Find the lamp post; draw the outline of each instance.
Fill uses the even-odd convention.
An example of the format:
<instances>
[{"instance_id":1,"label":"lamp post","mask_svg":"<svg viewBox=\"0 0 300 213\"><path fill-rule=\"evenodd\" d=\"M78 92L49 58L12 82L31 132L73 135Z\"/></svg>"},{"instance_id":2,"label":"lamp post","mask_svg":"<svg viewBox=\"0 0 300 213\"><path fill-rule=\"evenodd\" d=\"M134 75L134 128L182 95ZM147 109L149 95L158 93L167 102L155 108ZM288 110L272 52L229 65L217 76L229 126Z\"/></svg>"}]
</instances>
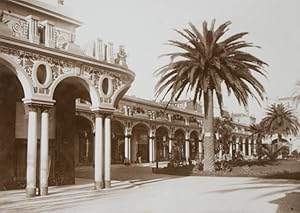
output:
<instances>
[{"instance_id":1,"label":"lamp post","mask_svg":"<svg viewBox=\"0 0 300 213\"><path fill-rule=\"evenodd\" d=\"M158 156L159 156L159 152L158 152L158 142L159 142L159 140L155 141L155 144L156 144L155 154L156 153L156 159L155 160L156 160L156 169L158 169ZM155 139L154 139L155 140Z\"/></svg>"}]
</instances>

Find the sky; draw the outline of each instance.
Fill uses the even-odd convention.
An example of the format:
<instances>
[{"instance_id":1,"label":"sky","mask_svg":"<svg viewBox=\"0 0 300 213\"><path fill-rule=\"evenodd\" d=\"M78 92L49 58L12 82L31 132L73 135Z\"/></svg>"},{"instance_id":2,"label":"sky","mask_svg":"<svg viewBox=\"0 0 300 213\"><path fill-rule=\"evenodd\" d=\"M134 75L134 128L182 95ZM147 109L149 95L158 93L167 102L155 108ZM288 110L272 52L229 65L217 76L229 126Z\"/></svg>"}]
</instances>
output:
<instances>
[{"instance_id":1,"label":"sky","mask_svg":"<svg viewBox=\"0 0 300 213\"><path fill-rule=\"evenodd\" d=\"M77 43L82 44L87 41L101 37L105 43L112 41L117 49L118 44L124 45L128 54L128 59L129 68L136 73L136 78L127 94L146 99L154 99L154 87L157 80L153 75L154 71L168 62L168 58L158 58L163 54L172 51L165 43L170 39L175 40L181 39L173 30L187 28L190 21L200 29L204 20L210 21L215 18L217 26L229 20L232 22L228 35L240 32L249 32L248 36L243 39L261 47L260 49L253 49L249 51L269 64L266 68L268 79L259 78L265 87L267 96L269 100L292 95L296 81L300 79L300 0L294 0L225 0L162 0L111 0L107 1L97 0L65 0L64 7L68 7L76 18L83 21L84 25L77 30ZM234 98L225 98L224 105L229 112L245 112L244 108L240 107ZM259 118L263 116L265 103L261 109L254 100L250 100L248 111L250 115L254 115ZM45 0L52 2L56 0Z\"/></svg>"}]
</instances>

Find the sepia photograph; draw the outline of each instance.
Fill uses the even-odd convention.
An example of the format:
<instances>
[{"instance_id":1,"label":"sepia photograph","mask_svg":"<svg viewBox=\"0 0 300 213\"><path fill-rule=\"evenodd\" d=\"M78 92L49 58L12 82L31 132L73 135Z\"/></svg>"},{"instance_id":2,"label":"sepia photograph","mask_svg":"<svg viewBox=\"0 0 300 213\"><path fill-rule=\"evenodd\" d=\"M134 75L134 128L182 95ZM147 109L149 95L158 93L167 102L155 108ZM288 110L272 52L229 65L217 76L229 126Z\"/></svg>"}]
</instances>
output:
<instances>
[{"instance_id":1,"label":"sepia photograph","mask_svg":"<svg viewBox=\"0 0 300 213\"><path fill-rule=\"evenodd\" d=\"M84 212L127 213L300 213L300 2L296 0L162 0L0 0L0 213L79 213Z\"/></svg>"}]
</instances>

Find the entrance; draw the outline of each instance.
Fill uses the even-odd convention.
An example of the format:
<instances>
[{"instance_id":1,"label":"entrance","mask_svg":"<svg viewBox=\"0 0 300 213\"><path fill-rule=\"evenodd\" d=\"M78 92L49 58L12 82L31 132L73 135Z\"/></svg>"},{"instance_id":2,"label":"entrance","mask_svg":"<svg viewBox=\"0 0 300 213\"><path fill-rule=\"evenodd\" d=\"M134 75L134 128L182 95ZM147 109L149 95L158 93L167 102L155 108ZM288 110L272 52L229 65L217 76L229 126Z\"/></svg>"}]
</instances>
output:
<instances>
[{"instance_id":1,"label":"entrance","mask_svg":"<svg viewBox=\"0 0 300 213\"><path fill-rule=\"evenodd\" d=\"M10 189L23 188L25 187L26 170L26 158L27 148L26 144L27 140L27 125L26 115L22 98L25 96L21 85L17 77L4 65L0 64L0 163L0 190L6 190Z\"/></svg>"},{"instance_id":2,"label":"entrance","mask_svg":"<svg viewBox=\"0 0 300 213\"><path fill-rule=\"evenodd\" d=\"M169 159L168 151L169 149L169 145L168 140L169 142L168 135L168 129L165 127L159 127L156 131L156 137L157 149L158 153L157 153L156 157L158 157L158 161L164 161Z\"/></svg>"},{"instance_id":3,"label":"entrance","mask_svg":"<svg viewBox=\"0 0 300 213\"><path fill-rule=\"evenodd\" d=\"M75 113L76 111L76 104L75 99L80 100L86 103L91 103L89 92L86 87L83 86L82 80L75 77L70 77L59 83L54 92L54 99L56 100L55 107L55 122L56 126L55 131L55 140L52 149L50 149L50 153L52 160L53 158L51 167L53 172L51 178L55 185L75 184L75 169L76 163L90 164L91 165L93 161L93 136L91 128L86 120L77 117ZM79 156L78 153L78 148L79 150Z\"/></svg>"},{"instance_id":4,"label":"entrance","mask_svg":"<svg viewBox=\"0 0 300 213\"><path fill-rule=\"evenodd\" d=\"M111 149L111 162L113 163L117 163L119 164L124 162L124 152L125 148L124 146L125 138L124 131L124 127L119 121L115 120L112 121L112 122Z\"/></svg>"},{"instance_id":5,"label":"entrance","mask_svg":"<svg viewBox=\"0 0 300 213\"><path fill-rule=\"evenodd\" d=\"M133 162L137 162L137 155L141 154L141 159L143 163L145 162L149 162L149 146L148 142L149 137L148 133L149 131L147 126L143 124L138 124L133 128L132 133L132 139L131 154L132 152L131 158Z\"/></svg>"}]
</instances>

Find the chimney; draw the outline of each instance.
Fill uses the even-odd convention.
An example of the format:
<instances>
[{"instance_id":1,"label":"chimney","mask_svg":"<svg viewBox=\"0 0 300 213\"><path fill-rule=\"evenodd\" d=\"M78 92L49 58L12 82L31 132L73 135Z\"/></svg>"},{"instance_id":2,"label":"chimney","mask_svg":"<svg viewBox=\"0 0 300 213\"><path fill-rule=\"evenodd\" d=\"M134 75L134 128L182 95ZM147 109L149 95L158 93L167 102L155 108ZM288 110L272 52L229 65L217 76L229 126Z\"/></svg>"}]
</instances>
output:
<instances>
[{"instance_id":1,"label":"chimney","mask_svg":"<svg viewBox=\"0 0 300 213\"><path fill-rule=\"evenodd\" d=\"M64 0L58 0L58 4L60 5L64 5Z\"/></svg>"}]
</instances>

